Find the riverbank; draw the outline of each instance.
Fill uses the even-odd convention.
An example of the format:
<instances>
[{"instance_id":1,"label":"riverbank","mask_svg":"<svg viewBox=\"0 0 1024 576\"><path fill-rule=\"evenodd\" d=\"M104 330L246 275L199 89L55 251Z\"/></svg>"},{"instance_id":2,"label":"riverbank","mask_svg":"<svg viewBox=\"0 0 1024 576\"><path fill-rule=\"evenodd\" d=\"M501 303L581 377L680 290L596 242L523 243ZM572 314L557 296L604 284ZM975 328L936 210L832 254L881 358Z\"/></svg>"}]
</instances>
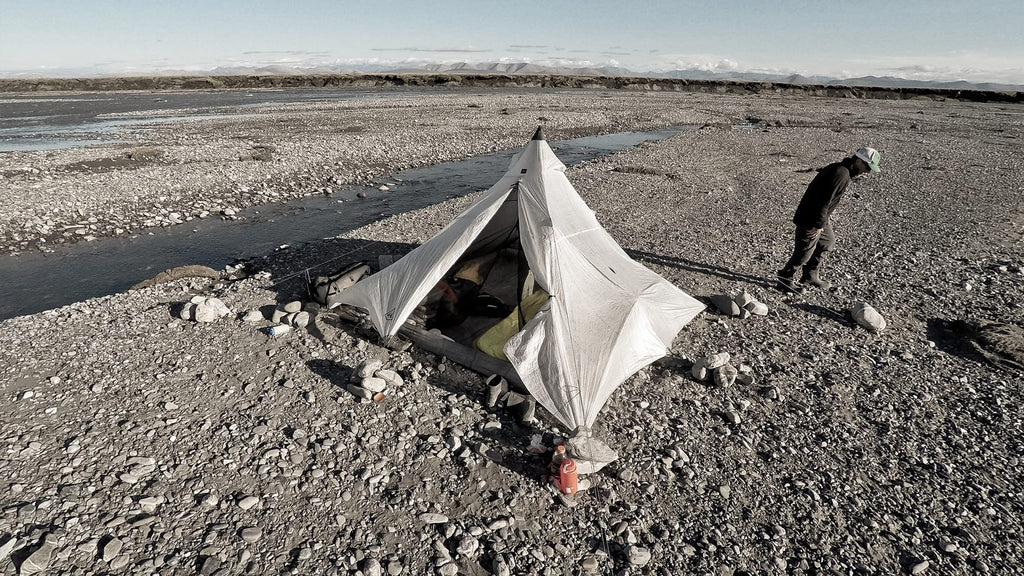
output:
<instances>
[{"instance_id":1,"label":"riverbank","mask_svg":"<svg viewBox=\"0 0 1024 576\"><path fill-rule=\"evenodd\" d=\"M637 374L613 394L598 420L598 435L621 455L572 510L561 506L542 481L545 457L528 451L531 436L565 434L549 418L532 428L484 405L483 377L416 349L393 351L324 315L310 327L273 339L259 332L270 320L242 321L242 315L305 297L303 270L332 258L351 260L401 253L432 236L473 200L473 195L377 222L338 238L279 250L248 262L246 279L185 279L0 322L0 365L4 366L0 468L0 574L14 574L30 557L66 573L567 574L986 574L1009 573L1024 562L1022 374L998 369L970 352L941 320L957 318L1023 323L1024 299L1021 139L1024 135L1021 109L997 105L604 92L557 98L477 96L272 108L253 118L152 129L132 145L165 150L147 166L74 171L66 167L113 157L134 147L4 156L4 174L21 215L5 214L6 237L24 228L24 213L139 225L164 210L218 216L244 202L321 192L330 177L372 181L399 165L521 146L540 122L551 140L590 133L691 124L695 129L570 169L566 175L626 252L698 298L745 288L769 307L769 316L740 319L706 311L680 333L669 356ZM796 298L773 290L770 279L790 247L792 210L815 169L864 145L881 150L883 172L854 183L835 219L841 240L825 271L836 288ZM383 402L361 403L343 386L360 363L377 359L404 378ZM753 370L754 382L722 388L691 378L689 365L697 356L724 351ZM199 324L177 317L184 304L196 295L217 296L233 313L215 323ZM875 305L890 326L876 335L857 327L846 310L855 299ZM272 160L238 159L259 145L273 146ZM16 250L35 249L34 239L8 241Z\"/></svg>"}]
</instances>

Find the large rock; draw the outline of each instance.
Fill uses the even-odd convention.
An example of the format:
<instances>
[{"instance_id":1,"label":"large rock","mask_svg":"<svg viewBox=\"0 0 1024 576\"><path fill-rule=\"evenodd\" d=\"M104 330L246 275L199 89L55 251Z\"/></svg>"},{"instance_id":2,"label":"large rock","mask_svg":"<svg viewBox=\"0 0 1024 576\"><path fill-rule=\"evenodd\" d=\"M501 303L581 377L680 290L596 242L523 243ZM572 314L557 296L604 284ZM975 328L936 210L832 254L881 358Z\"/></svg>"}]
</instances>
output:
<instances>
[{"instance_id":1,"label":"large rock","mask_svg":"<svg viewBox=\"0 0 1024 576\"><path fill-rule=\"evenodd\" d=\"M887 325L884 318L873 306L861 301L856 301L851 304L849 311L852 317L859 325L873 332L878 332L884 329Z\"/></svg>"}]
</instances>

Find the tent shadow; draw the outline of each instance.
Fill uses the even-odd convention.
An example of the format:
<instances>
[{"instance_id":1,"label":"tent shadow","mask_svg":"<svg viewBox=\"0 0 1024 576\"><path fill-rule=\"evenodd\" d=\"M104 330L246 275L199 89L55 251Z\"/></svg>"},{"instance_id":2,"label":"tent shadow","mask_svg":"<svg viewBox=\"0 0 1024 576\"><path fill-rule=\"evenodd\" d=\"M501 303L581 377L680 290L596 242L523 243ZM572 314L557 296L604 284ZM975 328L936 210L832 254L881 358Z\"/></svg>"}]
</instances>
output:
<instances>
[{"instance_id":1,"label":"tent shadow","mask_svg":"<svg viewBox=\"0 0 1024 576\"><path fill-rule=\"evenodd\" d=\"M497 408L489 409L483 407L486 395L485 376L467 370L435 372L415 383L407 382L406 386L430 386L452 395L462 396L481 405L481 411L488 411L496 416L495 420L501 424L500 428L488 429L480 433L481 444L475 447L479 457L519 475L524 479L540 484L546 469L546 456L532 454L526 449L533 434L544 433L542 429L518 423L512 414ZM356 368L330 359L319 358L307 361L307 367L314 373L328 381L341 397L353 395L345 388ZM380 345L375 332L361 330L353 325L332 323L327 325L333 330L339 330L354 338L362 338L375 345ZM409 349L413 362L436 367L441 359L432 353L413 347ZM318 322L311 322L306 329L312 336L329 343L333 338L321 330ZM542 407L537 406L537 416L547 422L555 421ZM493 419L485 415L480 424ZM453 374L470 374L468 378Z\"/></svg>"},{"instance_id":2,"label":"tent shadow","mask_svg":"<svg viewBox=\"0 0 1024 576\"><path fill-rule=\"evenodd\" d=\"M487 391L485 383L486 376L465 370L476 376L468 380L448 377L443 373L429 377L427 384L451 394L464 396L471 401L480 405L481 410L495 416L494 421L500 423L500 428L486 429L480 433L486 445L480 447L480 456L526 479L540 484L546 471L547 457L530 453L526 448L530 443L531 435L545 433L544 429L518 422L513 414L498 407L488 408L484 407ZM536 408L536 415L543 423L556 421L539 403ZM413 348L414 359L421 362L430 357L436 358L433 354ZM484 417L482 423L493 419Z\"/></svg>"},{"instance_id":3,"label":"tent shadow","mask_svg":"<svg viewBox=\"0 0 1024 576\"><path fill-rule=\"evenodd\" d=\"M632 258L644 264L653 264L706 275L716 276L733 282L753 284L768 289L773 289L775 285L764 277L745 274L725 267L712 265L674 256L667 256L638 250L626 249L626 253Z\"/></svg>"}]
</instances>

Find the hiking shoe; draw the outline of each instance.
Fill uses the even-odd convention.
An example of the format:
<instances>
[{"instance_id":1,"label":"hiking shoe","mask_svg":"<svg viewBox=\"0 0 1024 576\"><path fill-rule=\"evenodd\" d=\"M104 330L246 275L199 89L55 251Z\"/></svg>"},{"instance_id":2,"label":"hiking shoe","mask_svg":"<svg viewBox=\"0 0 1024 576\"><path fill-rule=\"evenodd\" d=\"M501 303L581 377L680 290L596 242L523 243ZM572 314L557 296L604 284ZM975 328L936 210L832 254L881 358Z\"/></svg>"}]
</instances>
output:
<instances>
[{"instance_id":1,"label":"hiking shoe","mask_svg":"<svg viewBox=\"0 0 1024 576\"><path fill-rule=\"evenodd\" d=\"M487 392L486 407L493 408L498 402L508 391L508 383L504 378L497 374L493 374L486 379L485 383L488 388Z\"/></svg>"},{"instance_id":2,"label":"hiking shoe","mask_svg":"<svg viewBox=\"0 0 1024 576\"><path fill-rule=\"evenodd\" d=\"M803 273L801 277L801 282L827 291L831 286L830 282L821 278L816 270L810 270Z\"/></svg>"},{"instance_id":3,"label":"hiking shoe","mask_svg":"<svg viewBox=\"0 0 1024 576\"><path fill-rule=\"evenodd\" d=\"M804 292L804 288L798 284L792 276L786 276L779 274L777 277L778 284L781 289L785 291L798 294L802 294Z\"/></svg>"}]
</instances>

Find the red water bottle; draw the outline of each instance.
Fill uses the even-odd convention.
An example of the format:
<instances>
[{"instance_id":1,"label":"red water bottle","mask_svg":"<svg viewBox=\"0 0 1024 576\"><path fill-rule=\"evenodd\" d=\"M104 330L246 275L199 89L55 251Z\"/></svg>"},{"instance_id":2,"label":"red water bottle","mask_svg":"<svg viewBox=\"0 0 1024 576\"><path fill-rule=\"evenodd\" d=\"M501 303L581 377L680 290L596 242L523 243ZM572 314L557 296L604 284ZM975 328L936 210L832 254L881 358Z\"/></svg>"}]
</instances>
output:
<instances>
[{"instance_id":1,"label":"red water bottle","mask_svg":"<svg viewBox=\"0 0 1024 576\"><path fill-rule=\"evenodd\" d=\"M571 459L566 457L562 461L559 467L559 488L562 493L570 495L576 494L578 490L578 481L577 468L575 462Z\"/></svg>"}]
</instances>

